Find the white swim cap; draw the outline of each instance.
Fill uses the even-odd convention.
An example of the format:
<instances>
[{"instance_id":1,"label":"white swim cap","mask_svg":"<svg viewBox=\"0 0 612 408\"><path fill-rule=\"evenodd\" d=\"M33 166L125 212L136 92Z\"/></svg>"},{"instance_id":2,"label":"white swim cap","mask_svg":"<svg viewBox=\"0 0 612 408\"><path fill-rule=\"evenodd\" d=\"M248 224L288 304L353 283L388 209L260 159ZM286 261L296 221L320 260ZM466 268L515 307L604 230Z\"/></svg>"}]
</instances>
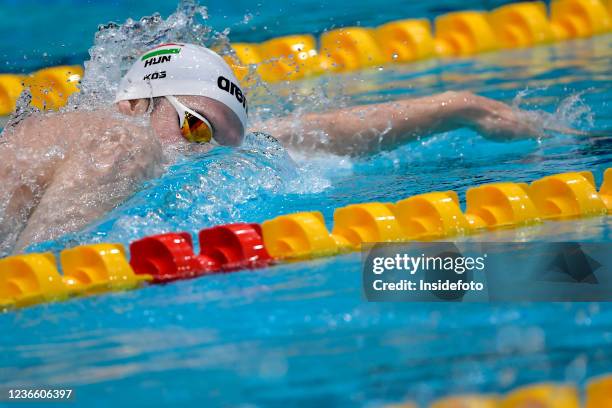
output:
<instances>
[{"instance_id":1,"label":"white swim cap","mask_svg":"<svg viewBox=\"0 0 612 408\"><path fill-rule=\"evenodd\" d=\"M174 95L184 95L203 96L216 100L231 109L238 117L246 132L247 126L247 114L248 110L246 96L238 85L238 81L227 63L216 53L205 47L190 44L168 43L153 48L142 54L129 70L120 82L116 97L115 102L126 100Z\"/></svg>"}]
</instances>

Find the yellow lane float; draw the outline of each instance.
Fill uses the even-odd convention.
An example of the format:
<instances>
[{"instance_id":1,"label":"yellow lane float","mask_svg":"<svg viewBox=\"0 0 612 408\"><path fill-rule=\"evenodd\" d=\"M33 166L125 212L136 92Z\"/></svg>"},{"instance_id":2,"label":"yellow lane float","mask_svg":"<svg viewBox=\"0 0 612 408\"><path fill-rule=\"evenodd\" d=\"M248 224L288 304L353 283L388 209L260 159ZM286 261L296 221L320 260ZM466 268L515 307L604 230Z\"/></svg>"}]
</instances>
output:
<instances>
[{"instance_id":1,"label":"yellow lane float","mask_svg":"<svg viewBox=\"0 0 612 408\"><path fill-rule=\"evenodd\" d=\"M24 79L24 84L29 87L32 94L32 105L40 109L47 110L55 110L65 105L68 99L71 94L79 91L79 86L83 71L82 66L60 66L42 69L29 76Z\"/></svg>"},{"instance_id":2,"label":"yellow lane float","mask_svg":"<svg viewBox=\"0 0 612 408\"><path fill-rule=\"evenodd\" d=\"M235 43L231 45L231 46L236 55L243 64L251 65L260 63L262 61L262 57L259 53L257 44L243 43Z\"/></svg>"},{"instance_id":3,"label":"yellow lane float","mask_svg":"<svg viewBox=\"0 0 612 408\"><path fill-rule=\"evenodd\" d=\"M462 56L485 52L494 50L498 48L498 42L488 21L487 14L483 12L469 11L464 12L456 12L438 16L435 20L435 48L438 55L443 56Z\"/></svg>"},{"instance_id":4,"label":"yellow lane float","mask_svg":"<svg viewBox=\"0 0 612 408\"><path fill-rule=\"evenodd\" d=\"M529 188L529 194L535 204L540 216L544 219L558 219L600 215L607 213L606 206L596 190L593 176L591 172L583 171L585 172L576 172L559 174L545 177L532 183Z\"/></svg>"},{"instance_id":5,"label":"yellow lane float","mask_svg":"<svg viewBox=\"0 0 612 408\"><path fill-rule=\"evenodd\" d=\"M333 61L332 66L339 71L349 71L382 64L384 59L375 37L374 30L368 28L356 27L347 27L326 32L321 35L320 41L321 53L327 56Z\"/></svg>"},{"instance_id":6,"label":"yellow lane float","mask_svg":"<svg viewBox=\"0 0 612 408\"><path fill-rule=\"evenodd\" d=\"M231 44L233 54L223 56L226 62L231 66L234 73L239 81L243 81L249 72L249 66L255 66L260 63L262 59L258 51L258 47L256 44L240 43Z\"/></svg>"},{"instance_id":7,"label":"yellow lane float","mask_svg":"<svg viewBox=\"0 0 612 408\"><path fill-rule=\"evenodd\" d=\"M242 64L249 66L255 66L258 74L265 82L272 83L287 80L294 80L299 79L304 76L304 73L299 71L297 62L291 54L286 55L276 54L281 48L282 41L274 43L274 39L269 41L273 41L264 48L263 44L256 44L238 43L231 46Z\"/></svg>"},{"instance_id":8,"label":"yellow lane float","mask_svg":"<svg viewBox=\"0 0 612 408\"><path fill-rule=\"evenodd\" d=\"M553 384L534 384L517 389L509 393L501 402L499 408L530 408L534 407L543 408L580 408L578 392L574 386Z\"/></svg>"},{"instance_id":9,"label":"yellow lane float","mask_svg":"<svg viewBox=\"0 0 612 408\"><path fill-rule=\"evenodd\" d=\"M318 212L304 212L280 216L262 223L262 230L264 245L268 252L273 258L286 259L299 259L334 255L339 252L341 248L345 248L349 246L348 242L332 237L326 228L322 214Z\"/></svg>"},{"instance_id":10,"label":"yellow lane float","mask_svg":"<svg viewBox=\"0 0 612 408\"><path fill-rule=\"evenodd\" d=\"M598 0L555 0L551 2L551 26L557 39L563 40L570 38L588 37L595 34L599 34L607 32L612 28L611 18L603 3Z\"/></svg>"},{"instance_id":11,"label":"yellow lane float","mask_svg":"<svg viewBox=\"0 0 612 408\"><path fill-rule=\"evenodd\" d=\"M284 64L287 70L284 74L285 79L297 79L306 76L311 76L332 70L332 62L328 57L320 55L317 49L316 39L313 35L293 35L276 38L266 41L259 46L260 54L263 59L267 61L277 61Z\"/></svg>"},{"instance_id":12,"label":"yellow lane float","mask_svg":"<svg viewBox=\"0 0 612 408\"><path fill-rule=\"evenodd\" d=\"M607 209L609 214L612 213L612 168L608 168L604 173L604 179L600 189L599 195L604 203Z\"/></svg>"},{"instance_id":13,"label":"yellow lane float","mask_svg":"<svg viewBox=\"0 0 612 408\"><path fill-rule=\"evenodd\" d=\"M64 274L64 280L68 287L87 292L94 293L112 290L130 289L139 286L142 282L152 280L150 275L136 275L127 260L125 254L125 250L121 244L111 244L103 243L101 244L85 245L63 250L60 255L61 263Z\"/></svg>"},{"instance_id":14,"label":"yellow lane float","mask_svg":"<svg viewBox=\"0 0 612 408\"><path fill-rule=\"evenodd\" d=\"M434 40L431 33L431 25L429 21L424 19L418 20L405 20L395 21L379 26L375 31L375 35L381 50L382 56L385 62L407 62L421 59L429 57L434 54Z\"/></svg>"},{"instance_id":15,"label":"yellow lane float","mask_svg":"<svg viewBox=\"0 0 612 408\"><path fill-rule=\"evenodd\" d=\"M546 5L542 2L526 2L522 3L510 4L497 8L488 15L493 29L502 46L505 48L525 47L549 42L553 40L553 33L547 17Z\"/></svg>"},{"instance_id":16,"label":"yellow lane float","mask_svg":"<svg viewBox=\"0 0 612 408\"><path fill-rule=\"evenodd\" d=\"M527 191L528 187L525 183L494 183L471 188L467 190L466 197L466 216L471 225L478 227L498 228L501 227L511 227L538 222L539 218L535 205L529 196Z\"/></svg>"},{"instance_id":17,"label":"yellow lane float","mask_svg":"<svg viewBox=\"0 0 612 408\"><path fill-rule=\"evenodd\" d=\"M360 250L362 242L388 242L405 240L405 237L399 224L393 212L393 205L382 203L366 203L364 204L356 204L337 209L334 213L334 227L332 231L333 236L340 237L349 242L352 247L356 250Z\"/></svg>"},{"instance_id":18,"label":"yellow lane float","mask_svg":"<svg viewBox=\"0 0 612 408\"><path fill-rule=\"evenodd\" d=\"M608 408L612 407L612 375L606 375L604 376L593 379L587 383L586 390L586 403L585 408Z\"/></svg>"},{"instance_id":19,"label":"yellow lane float","mask_svg":"<svg viewBox=\"0 0 612 408\"><path fill-rule=\"evenodd\" d=\"M16 255L0 259L0 306L26 306L38 303L54 301L65 299L70 294L62 278L57 269L54 256L50 253L38 253L34 254Z\"/></svg>"},{"instance_id":20,"label":"yellow lane float","mask_svg":"<svg viewBox=\"0 0 612 408\"><path fill-rule=\"evenodd\" d=\"M403 231L404 235L410 239L432 239L463 234L469 232L470 226L465 216L461 211L458 198L457 193L453 191L445 192L434 192L417 195L403 200L398 201L394 207L394 213Z\"/></svg>"},{"instance_id":21,"label":"yellow lane float","mask_svg":"<svg viewBox=\"0 0 612 408\"><path fill-rule=\"evenodd\" d=\"M6 74L0 74L0 116L8 115L15 110L15 105L17 100L23 89L23 83L24 77L20 75Z\"/></svg>"}]
</instances>

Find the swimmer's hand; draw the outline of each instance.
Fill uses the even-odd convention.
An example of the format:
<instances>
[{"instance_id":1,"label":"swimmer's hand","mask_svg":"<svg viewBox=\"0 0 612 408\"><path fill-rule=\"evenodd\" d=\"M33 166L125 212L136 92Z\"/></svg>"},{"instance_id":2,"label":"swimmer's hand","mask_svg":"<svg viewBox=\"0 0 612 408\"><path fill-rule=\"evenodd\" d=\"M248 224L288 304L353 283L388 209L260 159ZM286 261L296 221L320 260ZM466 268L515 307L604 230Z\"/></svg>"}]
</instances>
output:
<instances>
[{"instance_id":1,"label":"swimmer's hand","mask_svg":"<svg viewBox=\"0 0 612 408\"><path fill-rule=\"evenodd\" d=\"M587 132L574 129L558 124L543 124L541 117L530 112L521 110L498 101L467 92L461 92L455 94L456 102L458 106L456 120L460 125L472 128L486 138L497 141L512 141L524 139L542 138L549 137L552 133L576 136L590 136Z\"/></svg>"}]
</instances>

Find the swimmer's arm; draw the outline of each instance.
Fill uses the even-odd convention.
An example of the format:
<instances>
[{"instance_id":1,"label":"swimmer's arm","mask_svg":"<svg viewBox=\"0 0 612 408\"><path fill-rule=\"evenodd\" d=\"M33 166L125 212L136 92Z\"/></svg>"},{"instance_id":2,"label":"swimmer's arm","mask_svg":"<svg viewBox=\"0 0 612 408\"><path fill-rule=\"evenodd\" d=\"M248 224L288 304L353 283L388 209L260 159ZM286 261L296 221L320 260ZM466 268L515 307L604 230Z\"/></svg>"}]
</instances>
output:
<instances>
[{"instance_id":1,"label":"swimmer's arm","mask_svg":"<svg viewBox=\"0 0 612 408\"><path fill-rule=\"evenodd\" d=\"M55 171L63 159L61 151L53 151L52 147L57 146L57 140L49 129L53 127L53 120L48 121L40 120L30 117L14 126L6 127L0 136L0 253L6 253L11 249L43 193L46 186L52 178Z\"/></svg>"},{"instance_id":2,"label":"swimmer's arm","mask_svg":"<svg viewBox=\"0 0 612 408\"><path fill-rule=\"evenodd\" d=\"M464 127L473 128L487 138L501 140L538 136L537 128L519 116L515 110L503 103L466 92L446 92L437 95L378 104L345 108L326 113L316 113L293 117L271 120L260 125L261 129L272 134L288 147L327 151L338 154L349 155L357 155L392 149L404 143L433 134Z\"/></svg>"},{"instance_id":3,"label":"swimmer's arm","mask_svg":"<svg viewBox=\"0 0 612 408\"><path fill-rule=\"evenodd\" d=\"M65 233L79 230L117 205L136 190L142 181L155 175L158 170L162 155L159 142L150 131L144 128L128 130L117 125L89 142L81 144L82 152L71 156L58 168L35 209L31 215L25 228L19 236L15 249L18 252L32 243L55 238Z\"/></svg>"}]
</instances>

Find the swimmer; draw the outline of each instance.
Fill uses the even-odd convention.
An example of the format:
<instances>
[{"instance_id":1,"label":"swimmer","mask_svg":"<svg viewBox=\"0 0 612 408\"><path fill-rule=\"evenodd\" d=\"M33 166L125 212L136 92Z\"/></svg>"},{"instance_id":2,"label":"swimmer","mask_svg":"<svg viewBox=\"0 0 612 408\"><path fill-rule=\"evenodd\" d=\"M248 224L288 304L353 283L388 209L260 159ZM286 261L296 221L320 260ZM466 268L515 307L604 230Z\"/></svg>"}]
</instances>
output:
<instances>
[{"instance_id":1,"label":"swimmer","mask_svg":"<svg viewBox=\"0 0 612 408\"><path fill-rule=\"evenodd\" d=\"M142 182L159 174L163 145L196 144L200 146L223 145L240 146L246 131L263 131L272 135L289 149L323 151L341 155L362 155L395 147L421 137L468 126L491 140L504 141L542 136L542 130L523 113L503 103L467 92L448 92L425 97L340 109L325 113L313 113L268 120L261 123L247 124L248 99L230 68L219 55L201 46L174 43L160 45L141 54L119 84L114 105L107 110L83 110L30 116L5 128L0 139L0 253L16 252L33 243L56 238L65 233L78 230L115 207L135 191Z\"/></svg>"}]
</instances>

